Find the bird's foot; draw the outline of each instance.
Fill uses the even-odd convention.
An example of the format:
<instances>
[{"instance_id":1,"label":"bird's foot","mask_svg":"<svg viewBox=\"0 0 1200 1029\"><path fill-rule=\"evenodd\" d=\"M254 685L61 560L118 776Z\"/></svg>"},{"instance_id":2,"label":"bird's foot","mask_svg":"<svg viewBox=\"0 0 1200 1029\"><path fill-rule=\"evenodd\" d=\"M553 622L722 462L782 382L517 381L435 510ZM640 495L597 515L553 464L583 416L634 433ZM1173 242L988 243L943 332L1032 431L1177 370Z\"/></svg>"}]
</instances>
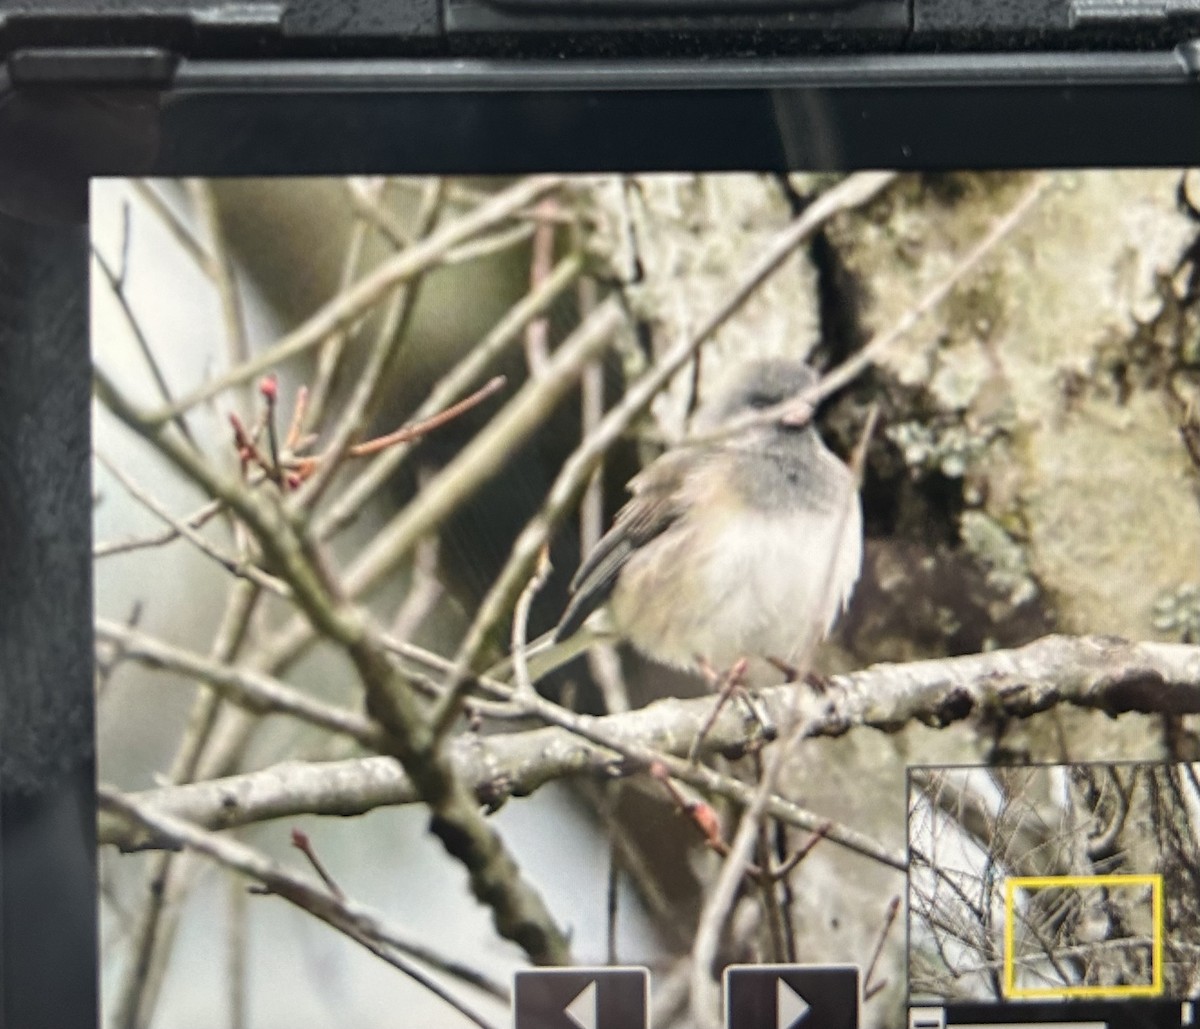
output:
<instances>
[{"instance_id":1,"label":"bird's foot","mask_svg":"<svg viewBox=\"0 0 1200 1029\"><path fill-rule=\"evenodd\" d=\"M811 671L803 671L798 667L781 659L773 657L766 657L768 663L785 675L785 683L803 682L811 687L818 693L825 693L829 686L828 678Z\"/></svg>"},{"instance_id":2,"label":"bird's foot","mask_svg":"<svg viewBox=\"0 0 1200 1029\"><path fill-rule=\"evenodd\" d=\"M739 694L740 698L745 705L751 718L758 728L758 735L750 741L750 750L759 748L767 743L773 742L778 736L778 729L770 715L766 709L758 692L751 687L743 686Z\"/></svg>"},{"instance_id":3,"label":"bird's foot","mask_svg":"<svg viewBox=\"0 0 1200 1029\"><path fill-rule=\"evenodd\" d=\"M689 748L688 761L694 764L698 759L700 750L725 706L732 699L736 698L746 707L749 717L757 726L759 731L745 746L746 751L759 748L777 737L777 729L758 697L746 684L745 679L748 663L747 658L741 658L725 673L718 672L704 657L697 657L698 667L717 695L716 702Z\"/></svg>"},{"instance_id":4,"label":"bird's foot","mask_svg":"<svg viewBox=\"0 0 1200 1029\"><path fill-rule=\"evenodd\" d=\"M804 673L800 680L813 689L817 694L826 694L830 688L831 680L826 676L811 671Z\"/></svg>"},{"instance_id":5,"label":"bird's foot","mask_svg":"<svg viewBox=\"0 0 1200 1029\"><path fill-rule=\"evenodd\" d=\"M769 656L766 659L768 663L782 673L785 677L785 683L791 683L797 681L800 677L801 673L798 667L782 659Z\"/></svg>"}]
</instances>

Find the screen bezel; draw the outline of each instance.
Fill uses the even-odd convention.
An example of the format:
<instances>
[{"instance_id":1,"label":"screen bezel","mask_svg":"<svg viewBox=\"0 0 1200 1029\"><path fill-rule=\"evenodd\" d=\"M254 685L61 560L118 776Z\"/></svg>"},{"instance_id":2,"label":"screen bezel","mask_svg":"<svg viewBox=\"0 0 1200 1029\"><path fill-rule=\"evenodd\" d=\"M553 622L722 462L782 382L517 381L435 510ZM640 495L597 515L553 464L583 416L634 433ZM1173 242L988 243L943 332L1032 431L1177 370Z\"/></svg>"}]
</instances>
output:
<instances>
[{"instance_id":1,"label":"screen bezel","mask_svg":"<svg viewBox=\"0 0 1200 1029\"><path fill-rule=\"evenodd\" d=\"M28 88L0 94L0 133L26 155L0 177L0 347L0 436L10 457L0 463L0 642L6 747L0 770L0 982L3 1024L28 1027L98 1024L91 624L92 600L87 184L90 175L321 175L355 173L512 174L539 171L722 171L1174 166L1200 163L1200 92L1179 55L1163 54L854 58L803 61L539 64L530 62L183 62L169 90Z\"/></svg>"}]
</instances>

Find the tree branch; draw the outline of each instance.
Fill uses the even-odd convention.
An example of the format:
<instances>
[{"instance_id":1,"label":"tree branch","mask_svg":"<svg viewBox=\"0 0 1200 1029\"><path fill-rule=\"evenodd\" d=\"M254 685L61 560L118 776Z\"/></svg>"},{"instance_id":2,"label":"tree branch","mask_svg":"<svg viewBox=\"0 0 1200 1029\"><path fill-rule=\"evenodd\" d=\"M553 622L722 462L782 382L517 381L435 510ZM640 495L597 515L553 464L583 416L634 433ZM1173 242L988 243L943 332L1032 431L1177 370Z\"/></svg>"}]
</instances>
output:
<instances>
[{"instance_id":1,"label":"tree branch","mask_svg":"<svg viewBox=\"0 0 1200 1029\"><path fill-rule=\"evenodd\" d=\"M132 797L105 785L99 788L99 805L114 817L141 826L170 841L175 848L186 847L235 872L261 883L269 893L283 898L344 934L428 989L482 1029L492 1029L489 1024L402 955L409 953L456 975L494 995L504 996L503 988L458 962L440 957L419 943L407 940L375 913L287 871L264 855L234 839L207 832L175 817L150 809Z\"/></svg>"},{"instance_id":2,"label":"tree branch","mask_svg":"<svg viewBox=\"0 0 1200 1029\"><path fill-rule=\"evenodd\" d=\"M392 290L439 263L450 249L508 218L562 182L559 176L536 176L519 182L482 203L476 208L381 264L351 288L340 292L328 303L272 347L221 376L217 376L168 407L149 416L149 424L160 425L229 388L250 380L315 346L352 323Z\"/></svg>"},{"instance_id":3,"label":"tree branch","mask_svg":"<svg viewBox=\"0 0 1200 1029\"><path fill-rule=\"evenodd\" d=\"M346 599L339 586L327 577L315 544L287 515L280 505L217 472L202 458L141 412L98 367L94 372L94 388L98 397L121 422L155 446L182 474L228 505L254 535L265 557L291 587L295 601L319 633L343 650L352 662L365 691L367 710L386 730L387 749L399 758L432 811L431 830L450 854L467 868L474 895L491 908L498 933L520 945L537 964L568 964L570 946L536 890L526 879L500 838L481 816L472 793L456 776L403 672L393 664L369 616Z\"/></svg>"},{"instance_id":4,"label":"tree branch","mask_svg":"<svg viewBox=\"0 0 1200 1029\"><path fill-rule=\"evenodd\" d=\"M122 658L138 661L146 666L167 669L205 683L231 703L260 714L278 713L288 715L328 731L347 736L372 749L381 749L386 738L380 726L361 714L320 701L278 680L249 668L242 668L180 648L116 622L101 618L96 620L96 639L112 642L120 647Z\"/></svg>"},{"instance_id":5,"label":"tree branch","mask_svg":"<svg viewBox=\"0 0 1200 1029\"><path fill-rule=\"evenodd\" d=\"M1020 648L963 657L885 665L831 678L825 696L807 709L803 736L840 736L859 725L896 733L912 723L941 727L983 711L1022 719L1064 703L1115 715L1128 711L1151 713L1200 713L1200 646L1159 643L1132 643L1109 637L1049 636ZM715 701L707 697L688 700L669 698L630 713L594 718L572 715L588 727L589 740L559 726L481 738L460 736L445 748L458 776L480 803L499 804L509 797L527 796L549 781L583 775L604 779L644 769L620 758L618 750L684 758ZM149 805L212 829L301 814L357 815L381 806L413 803L420 799L414 784L391 759L376 757L323 764L289 763L261 771L190 786L152 790L136 795ZM715 721L703 742L703 753L741 753L758 733L732 704ZM670 773L700 788L743 802L735 787L753 790L699 766L689 774L682 760ZM802 828L814 830L827 821L778 797L768 805L768 815ZM799 687L784 685L761 691L760 701L772 717L780 721ZM128 834L102 816L100 843L128 847L145 846L146 838ZM833 827L829 840L862 851L857 841Z\"/></svg>"}]
</instances>

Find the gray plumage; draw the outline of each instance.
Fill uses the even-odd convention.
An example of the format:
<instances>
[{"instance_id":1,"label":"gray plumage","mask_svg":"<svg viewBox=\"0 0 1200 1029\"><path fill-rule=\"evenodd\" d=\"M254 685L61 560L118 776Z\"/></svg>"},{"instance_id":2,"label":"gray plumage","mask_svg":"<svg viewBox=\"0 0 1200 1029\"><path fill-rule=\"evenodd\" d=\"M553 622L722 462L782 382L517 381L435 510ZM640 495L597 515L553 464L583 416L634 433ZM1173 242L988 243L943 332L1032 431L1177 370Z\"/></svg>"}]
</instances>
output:
<instances>
[{"instance_id":1,"label":"gray plumage","mask_svg":"<svg viewBox=\"0 0 1200 1029\"><path fill-rule=\"evenodd\" d=\"M631 498L618 513L611 528L586 557L571 583L572 597L555 633L556 641L572 636L599 608L607 606L613 631L655 661L692 669L699 658L724 669L743 656L793 662L828 632L847 603L859 574L862 546L861 513L853 477L848 468L824 446L812 424L798 427L777 419L745 426L725 435L719 432L740 416L773 407L814 385L816 373L800 362L772 358L749 363L697 413L693 428L702 441L669 450L630 481Z\"/></svg>"}]
</instances>

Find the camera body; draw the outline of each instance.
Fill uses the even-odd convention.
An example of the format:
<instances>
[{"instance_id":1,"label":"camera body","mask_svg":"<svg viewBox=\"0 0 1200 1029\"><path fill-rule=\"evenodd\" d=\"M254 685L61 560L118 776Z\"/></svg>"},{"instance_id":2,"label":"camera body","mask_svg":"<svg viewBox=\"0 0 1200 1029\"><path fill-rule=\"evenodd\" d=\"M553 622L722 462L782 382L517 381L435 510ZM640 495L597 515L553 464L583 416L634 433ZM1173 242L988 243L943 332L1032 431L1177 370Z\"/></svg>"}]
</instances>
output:
<instances>
[{"instance_id":1,"label":"camera body","mask_svg":"<svg viewBox=\"0 0 1200 1029\"><path fill-rule=\"evenodd\" d=\"M960 0L572 0L409 0L347 5L321 0L227 4L215 0L89 3L83 0L5 1L0 11L0 208L25 219L80 220L88 176L110 174L333 174L381 170L509 173L536 167L583 172L613 167L616 153L633 154L643 170L935 168L1118 165L1190 162L1197 152L1200 9L1190 2L1124 0L1024 0L992 5Z\"/></svg>"},{"instance_id":2,"label":"camera body","mask_svg":"<svg viewBox=\"0 0 1200 1029\"><path fill-rule=\"evenodd\" d=\"M217 0L113 2L7 0L0 8L0 40L7 55L22 54L26 75L57 80L105 75L132 83L164 73L147 59L152 50L164 58L372 57L425 55L530 57L539 53L567 59L591 53L611 57L655 54L665 56L762 56L776 54L1137 49L1170 48L1194 35L1200 14L1189 0L1022 0L980 5L962 0L512 0L409 0L348 6L324 0L269 0L232 5ZM92 65L75 53L74 72L67 53L75 48L91 49ZM57 72L47 63L49 51L61 52ZM102 73L99 58L106 53L113 63ZM127 51L123 71L116 58L120 50ZM139 67L133 52L142 50L144 63Z\"/></svg>"},{"instance_id":3,"label":"camera body","mask_svg":"<svg viewBox=\"0 0 1200 1029\"><path fill-rule=\"evenodd\" d=\"M362 0L0 0L0 453L0 665L0 836L5 850L0 878L0 1023L27 1028L86 1024L95 1012L95 776L93 739L91 485L87 452L91 374L87 353L88 189L93 176L328 175L392 173L460 175L617 171L822 171L1186 165L1200 163L1200 2L1191 0Z\"/></svg>"}]
</instances>

